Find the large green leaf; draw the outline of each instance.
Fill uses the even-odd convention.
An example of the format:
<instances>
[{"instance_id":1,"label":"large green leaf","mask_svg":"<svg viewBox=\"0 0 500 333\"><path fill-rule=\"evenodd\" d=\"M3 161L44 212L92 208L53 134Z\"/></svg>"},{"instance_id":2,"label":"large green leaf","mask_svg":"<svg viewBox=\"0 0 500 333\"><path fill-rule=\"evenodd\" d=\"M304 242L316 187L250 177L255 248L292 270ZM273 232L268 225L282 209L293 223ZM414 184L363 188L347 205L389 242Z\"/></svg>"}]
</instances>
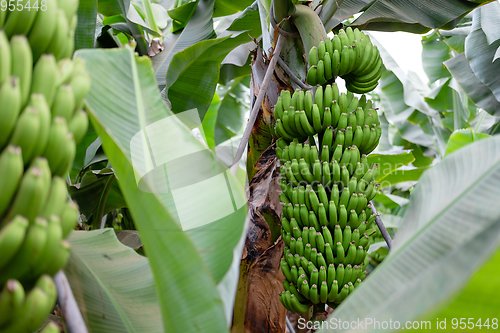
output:
<instances>
[{"instance_id":1,"label":"large green leaf","mask_svg":"<svg viewBox=\"0 0 500 333\"><path fill-rule=\"evenodd\" d=\"M500 213L497 204L500 193L500 137L492 137L469 145L446 157L437 165L424 174L415 188L390 253L380 266L372 272L365 282L336 309L331 319L340 319L348 322L373 318L380 322L392 320L403 324L409 320L415 320L433 310L466 284L471 275L485 262L497 248L500 241ZM377 331L372 324L363 331L372 332ZM347 330L334 330L338 332Z\"/></svg>"},{"instance_id":2,"label":"large green leaf","mask_svg":"<svg viewBox=\"0 0 500 333\"><path fill-rule=\"evenodd\" d=\"M472 30L466 39L465 46L465 54L470 63L470 66L475 75L483 82L486 87L490 89L498 101L500 101L500 77L498 74L500 71L500 61L493 61L497 50L500 46L500 39L496 40L490 44L489 44L485 33L481 26L488 24L494 24L494 22L488 22L482 19L482 10L474 10ZM489 9L492 8L500 7L500 3L496 2L487 5Z\"/></svg>"},{"instance_id":3,"label":"large green leaf","mask_svg":"<svg viewBox=\"0 0 500 333\"><path fill-rule=\"evenodd\" d=\"M498 310L500 307L500 298L491 296L495 295L500 288L500 265L497 264L500 262L500 248L487 262L481 269L474 274L465 287L456 294L450 302L437 311L427 316L426 319L433 320L440 317L440 321L447 320L447 327L460 327L460 320L453 318L466 318L467 323L469 318L473 318L473 322L475 326L475 330L489 330L490 328L483 324L487 323L490 325L494 324L493 318L497 318L496 322L498 323ZM494 331L494 326L490 326ZM484 326L476 325L479 323ZM466 324L470 328L469 323Z\"/></svg>"},{"instance_id":4,"label":"large green leaf","mask_svg":"<svg viewBox=\"0 0 500 333\"><path fill-rule=\"evenodd\" d=\"M461 130L454 131L448 140L446 150L446 154L449 154L469 144L479 140L484 139L489 137L489 135L482 133L476 133L471 129L459 129Z\"/></svg>"},{"instance_id":5,"label":"large green leaf","mask_svg":"<svg viewBox=\"0 0 500 333\"><path fill-rule=\"evenodd\" d=\"M216 144L217 145L233 137L242 131L245 120L244 117L249 108L246 98L250 93L248 88L249 80L249 75L248 77L235 79L229 86L225 87L221 86L218 90L222 100L218 109L217 120L215 127L215 135L214 139Z\"/></svg>"},{"instance_id":6,"label":"large green leaf","mask_svg":"<svg viewBox=\"0 0 500 333\"><path fill-rule=\"evenodd\" d=\"M443 28L450 29L457 25L461 18L480 4L471 2L466 0L422 0L417 2L413 1L383 0L373 0L362 14L352 24L366 30L395 31L406 31L416 33L424 33L432 29ZM347 0L343 4L351 1Z\"/></svg>"},{"instance_id":7,"label":"large green leaf","mask_svg":"<svg viewBox=\"0 0 500 333\"><path fill-rule=\"evenodd\" d=\"M155 70L155 76L157 81L160 86L166 85L166 75L171 61L175 54L201 41L215 37L215 33L213 27L213 19L212 19L214 0L198 0L198 4L193 14L187 24L178 37L173 41L173 45L157 55L152 57L153 67ZM166 39L170 38L174 34L169 34Z\"/></svg>"},{"instance_id":8,"label":"large green leaf","mask_svg":"<svg viewBox=\"0 0 500 333\"><path fill-rule=\"evenodd\" d=\"M257 1L250 6L245 9L232 23L227 30L232 31L246 31L254 38L258 38L262 33L259 14Z\"/></svg>"},{"instance_id":9,"label":"large green leaf","mask_svg":"<svg viewBox=\"0 0 500 333\"><path fill-rule=\"evenodd\" d=\"M101 229L89 232L81 231L73 231L68 239L71 245L71 256L67 266L64 270L67 276L74 295L90 332L122 333L163 332L162 318L158 302L158 296L153 275L147 258L141 256L119 242L113 229Z\"/></svg>"},{"instance_id":10,"label":"large green leaf","mask_svg":"<svg viewBox=\"0 0 500 333\"><path fill-rule=\"evenodd\" d=\"M470 63L466 57L465 53L462 53L446 61L444 64L453 76L456 81L473 103L494 115L500 115L500 102L495 97L492 92L472 71Z\"/></svg>"},{"instance_id":11,"label":"large green leaf","mask_svg":"<svg viewBox=\"0 0 500 333\"><path fill-rule=\"evenodd\" d=\"M213 16L216 17L231 15L244 10L254 2L254 0L241 0L237 1L231 0L215 0L214 7Z\"/></svg>"},{"instance_id":12,"label":"large green leaf","mask_svg":"<svg viewBox=\"0 0 500 333\"><path fill-rule=\"evenodd\" d=\"M479 9L481 13L481 28L485 34L487 38L488 43L490 44L494 42L500 38L500 30L497 28L500 24L500 3L495 1L490 4L483 6Z\"/></svg>"},{"instance_id":13,"label":"large green leaf","mask_svg":"<svg viewBox=\"0 0 500 333\"><path fill-rule=\"evenodd\" d=\"M404 151L394 151L378 152L368 155L368 163L379 163L379 175L376 180L379 181L394 171L413 162L415 159L411 151L408 150Z\"/></svg>"},{"instance_id":14,"label":"large green leaf","mask_svg":"<svg viewBox=\"0 0 500 333\"><path fill-rule=\"evenodd\" d=\"M396 170L385 177L380 181L381 187L382 188L388 187L403 182L418 181L423 172L429 168L427 167L418 168L412 167L403 167Z\"/></svg>"},{"instance_id":15,"label":"large green leaf","mask_svg":"<svg viewBox=\"0 0 500 333\"><path fill-rule=\"evenodd\" d=\"M92 88L86 99L95 128L101 137L104 149L112 165L151 264L159 294L165 331L197 332L201 326L205 332L223 332L227 330L223 302L231 301L234 296L233 289L221 297L215 285L222 280L235 260L239 260L239 256L234 257L233 252L241 237L246 213L244 193L237 181L192 134L182 121L167 109L160 97L149 58L135 56L133 50L127 47L122 49L104 50L83 50L78 55L93 66L88 66L92 79ZM179 115L194 128L202 126L196 112Z\"/></svg>"},{"instance_id":16,"label":"large green leaf","mask_svg":"<svg viewBox=\"0 0 500 333\"><path fill-rule=\"evenodd\" d=\"M240 44L250 41L250 37L246 33L241 33L237 36L233 37L226 37L201 41L193 45L174 55L167 72L166 89L173 113L178 113L193 109L196 109L201 118L203 118L212 100L219 77L220 67L221 63L230 51Z\"/></svg>"},{"instance_id":17,"label":"large green leaf","mask_svg":"<svg viewBox=\"0 0 500 333\"><path fill-rule=\"evenodd\" d=\"M447 44L443 42L435 32L431 36L422 36L422 62L423 68L428 77L431 82L433 82L441 78L449 77L451 75L449 73L443 65L443 62L450 58L450 50Z\"/></svg>"},{"instance_id":18,"label":"large green leaf","mask_svg":"<svg viewBox=\"0 0 500 333\"><path fill-rule=\"evenodd\" d=\"M175 32L179 30L184 28L187 24L192 16L198 4L198 1L194 0L193 1L189 1L181 4L181 5L169 10L168 14L173 21L172 32Z\"/></svg>"},{"instance_id":19,"label":"large green leaf","mask_svg":"<svg viewBox=\"0 0 500 333\"><path fill-rule=\"evenodd\" d=\"M117 180L113 182L105 198L102 196L110 177L115 177L112 175L104 175L94 174L91 170L83 176L81 183L70 186L69 191L70 196L78 205L81 213L86 216L89 223L91 222L91 218L95 213L101 203L101 201L105 199L105 203L103 215L107 214L113 210L126 207L125 201L118 185Z\"/></svg>"}]
</instances>

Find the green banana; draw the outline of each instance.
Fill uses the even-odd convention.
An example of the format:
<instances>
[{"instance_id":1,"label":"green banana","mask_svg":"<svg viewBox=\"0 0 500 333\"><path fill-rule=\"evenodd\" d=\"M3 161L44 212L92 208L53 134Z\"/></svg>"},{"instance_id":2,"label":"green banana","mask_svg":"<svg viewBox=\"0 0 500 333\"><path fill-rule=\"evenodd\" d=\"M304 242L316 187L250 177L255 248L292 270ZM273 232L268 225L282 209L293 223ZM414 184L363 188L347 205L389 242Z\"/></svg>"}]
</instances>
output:
<instances>
[{"instance_id":1,"label":"green banana","mask_svg":"<svg viewBox=\"0 0 500 333\"><path fill-rule=\"evenodd\" d=\"M14 279L10 279L4 286L2 291L0 294L0 328L1 328L10 324L13 322L13 318L16 313L19 313L25 299L25 292L23 287L21 283Z\"/></svg>"},{"instance_id":2,"label":"green banana","mask_svg":"<svg viewBox=\"0 0 500 333\"><path fill-rule=\"evenodd\" d=\"M11 75L19 78L21 93L21 106L24 107L27 103L30 95L30 91L32 82L33 60L31 48L27 38L23 35L17 35L12 37L10 42L11 46Z\"/></svg>"},{"instance_id":3,"label":"green banana","mask_svg":"<svg viewBox=\"0 0 500 333\"><path fill-rule=\"evenodd\" d=\"M28 219L32 223L44 204L48 194L48 187L45 183L48 175L45 174L46 171L39 167L31 166L24 175L19 186L18 190L6 217L7 221L13 218L17 215L22 215Z\"/></svg>"},{"instance_id":4,"label":"green banana","mask_svg":"<svg viewBox=\"0 0 500 333\"><path fill-rule=\"evenodd\" d=\"M315 46L314 46L310 49L309 54L309 65L312 66L317 65L319 60L318 57L318 48Z\"/></svg>"},{"instance_id":5,"label":"green banana","mask_svg":"<svg viewBox=\"0 0 500 333\"><path fill-rule=\"evenodd\" d=\"M48 219L52 215L54 214L58 216L60 215L64 209L68 196L67 187L66 181L62 178L58 176L53 176L50 188L50 194L42 212L41 216Z\"/></svg>"},{"instance_id":6,"label":"green banana","mask_svg":"<svg viewBox=\"0 0 500 333\"><path fill-rule=\"evenodd\" d=\"M0 231L0 252L2 255L0 258L0 269L4 267L9 261L17 252L20 248L22 246L29 223L27 219L23 217L18 215L11 221L6 224Z\"/></svg>"},{"instance_id":7,"label":"green banana","mask_svg":"<svg viewBox=\"0 0 500 333\"><path fill-rule=\"evenodd\" d=\"M33 57L35 63L45 51L48 47L52 40L53 36L56 31L56 27L57 19L56 21L57 5L57 0L45 0L47 9L43 11L41 9L37 15L33 24L33 27L28 35L28 39L30 43L32 49Z\"/></svg>"},{"instance_id":8,"label":"green banana","mask_svg":"<svg viewBox=\"0 0 500 333\"><path fill-rule=\"evenodd\" d=\"M58 61L59 74L58 77L57 86L61 85L62 84L68 84L71 79L75 70L75 65L76 63L78 68L83 65L84 68L84 63L82 59L81 58L77 58L73 60L72 60L68 58L65 58ZM80 65L77 64L81 63Z\"/></svg>"},{"instance_id":9,"label":"green banana","mask_svg":"<svg viewBox=\"0 0 500 333\"><path fill-rule=\"evenodd\" d=\"M36 331L38 328L45 320L52 310L53 306L50 301L46 293L38 287L34 287L26 296L25 302L19 310L14 316L12 322L14 323L1 332L6 333L10 333L29 332Z\"/></svg>"},{"instance_id":10,"label":"green banana","mask_svg":"<svg viewBox=\"0 0 500 333\"><path fill-rule=\"evenodd\" d=\"M56 93L57 89L57 83L59 72L57 63L55 58L53 54L43 54L37 62L33 70L33 78L31 88L31 93L39 93L43 94L48 105L52 105L54 97Z\"/></svg>"},{"instance_id":11,"label":"green banana","mask_svg":"<svg viewBox=\"0 0 500 333\"><path fill-rule=\"evenodd\" d=\"M320 60L318 63L317 67L316 76L316 80L319 85L323 85L327 83L327 79L325 76L325 65L323 60Z\"/></svg>"},{"instance_id":12,"label":"green banana","mask_svg":"<svg viewBox=\"0 0 500 333\"><path fill-rule=\"evenodd\" d=\"M0 173L4 175L8 175L8 177L0 177L0 191L1 195L0 200L0 216L2 216L8 208L16 192L23 175L23 162L20 147L8 146L0 155Z\"/></svg>"},{"instance_id":13,"label":"green banana","mask_svg":"<svg viewBox=\"0 0 500 333\"><path fill-rule=\"evenodd\" d=\"M60 169L62 164L66 161L67 157L61 153L61 144L66 142L68 133L68 129L65 118L57 117L52 120L50 132L47 145L45 150L42 155L47 158L50 168L53 174Z\"/></svg>"},{"instance_id":14,"label":"green banana","mask_svg":"<svg viewBox=\"0 0 500 333\"><path fill-rule=\"evenodd\" d=\"M57 60L61 59L65 44L67 41L67 33L69 29L69 22L65 15L64 11L59 7L56 12L55 22L56 26L55 32L50 43L44 53L50 54L54 54Z\"/></svg>"},{"instance_id":15,"label":"green banana","mask_svg":"<svg viewBox=\"0 0 500 333\"><path fill-rule=\"evenodd\" d=\"M34 145L33 152L32 156L37 156L42 154L46 147L48 140L50 128L51 118L50 114L50 110L44 96L40 93L33 93L30 98L29 102L29 106L36 108L38 112L39 120L39 127L38 138Z\"/></svg>"},{"instance_id":16,"label":"green banana","mask_svg":"<svg viewBox=\"0 0 500 333\"><path fill-rule=\"evenodd\" d=\"M72 201L68 201L63 209L63 210L60 216L61 218L61 223L63 234L63 238L66 238L69 234L75 227L77 223L79 216L80 216L78 208L78 205Z\"/></svg>"},{"instance_id":17,"label":"green banana","mask_svg":"<svg viewBox=\"0 0 500 333\"><path fill-rule=\"evenodd\" d=\"M47 238L46 243L44 247L39 256L40 259L35 264L32 274L32 276L38 276L42 273L46 272L48 264L51 260L57 256L60 248L60 244L62 240L62 230L61 221L59 217L55 215L51 215L48 220L47 233Z\"/></svg>"},{"instance_id":18,"label":"green banana","mask_svg":"<svg viewBox=\"0 0 500 333\"><path fill-rule=\"evenodd\" d=\"M19 279L28 277L38 259L46 243L47 237L47 220L40 218L36 218L33 224L30 225L26 234L26 237L24 242L17 252L11 259L0 273L0 284L5 283L8 279L13 278Z\"/></svg>"},{"instance_id":19,"label":"green banana","mask_svg":"<svg viewBox=\"0 0 500 333\"><path fill-rule=\"evenodd\" d=\"M332 65L332 59L330 53L327 52L325 55L324 60L324 75L327 81L331 80L333 76Z\"/></svg>"},{"instance_id":20,"label":"green banana","mask_svg":"<svg viewBox=\"0 0 500 333\"><path fill-rule=\"evenodd\" d=\"M55 284L53 280L49 275L46 274L42 274L37 280L35 286L39 288L46 293L49 303L52 304L52 308L54 306L57 298L57 292Z\"/></svg>"},{"instance_id":21,"label":"green banana","mask_svg":"<svg viewBox=\"0 0 500 333\"><path fill-rule=\"evenodd\" d=\"M57 254L52 260L47 263L47 267L46 268L45 273L51 276L55 275L59 270L65 267L70 256L70 243L66 240L62 240L60 244L58 251L57 249Z\"/></svg>"},{"instance_id":22,"label":"green banana","mask_svg":"<svg viewBox=\"0 0 500 333\"><path fill-rule=\"evenodd\" d=\"M89 93L91 86L91 78L89 74L85 72L79 73L72 78L69 84L73 90L75 99L75 103L76 109L81 109L83 105L83 100L85 96Z\"/></svg>"},{"instance_id":23,"label":"green banana","mask_svg":"<svg viewBox=\"0 0 500 333\"><path fill-rule=\"evenodd\" d=\"M70 85L63 85L59 86L55 94L55 95L51 110L52 118L59 117L65 118L68 123L72 118L73 112L75 109L75 95Z\"/></svg>"},{"instance_id":24,"label":"green banana","mask_svg":"<svg viewBox=\"0 0 500 333\"><path fill-rule=\"evenodd\" d=\"M59 8L63 11L68 22L72 22L71 21L73 17L76 13L78 9L79 1L80 0L59 0L57 1L58 5L58 9ZM72 27L72 31L76 28Z\"/></svg>"}]
</instances>

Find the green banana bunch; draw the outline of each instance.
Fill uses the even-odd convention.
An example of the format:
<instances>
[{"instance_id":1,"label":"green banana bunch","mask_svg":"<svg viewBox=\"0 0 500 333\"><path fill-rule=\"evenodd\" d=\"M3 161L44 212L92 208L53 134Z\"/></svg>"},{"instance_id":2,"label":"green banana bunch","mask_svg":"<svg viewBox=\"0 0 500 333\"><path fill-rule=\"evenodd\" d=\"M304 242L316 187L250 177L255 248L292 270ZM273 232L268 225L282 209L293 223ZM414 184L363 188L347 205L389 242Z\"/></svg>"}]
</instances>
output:
<instances>
[{"instance_id":1,"label":"green banana bunch","mask_svg":"<svg viewBox=\"0 0 500 333\"><path fill-rule=\"evenodd\" d=\"M72 58L79 0L43 0L43 8L27 10L30 5L29 0L18 0L25 8L20 11L0 11L0 119L0 172L6 176L0 178L0 332L28 333L38 330L54 307L56 296L56 290L51 277L67 264L70 254L70 244L64 239L75 227L79 214L77 205L68 199L67 185L64 179L73 162L76 151L76 145L87 133L88 117L83 108L83 101L90 89L90 77L86 71L84 61ZM43 327L43 332L59 331L53 323Z\"/></svg>"},{"instance_id":2,"label":"green banana bunch","mask_svg":"<svg viewBox=\"0 0 500 333\"><path fill-rule=\"evenodd\" d=\"M382 73L382 61L377 47L372 44L369 37L358 29L353 29L348 27L345 29L340 29L339 33L332 38L324 41L320 41L308 49L308 59L309 69L307 75L307 82L311 85L323 85L334 82L336 77L340 76L345 80L347 89L352 92L362 94L372 91L377 85Z\"/></svg>"},{"instance_id":3,"label":"green banana bunch","mask_svg":"<svg viewBox=\"0 0 500 333\"><path fill-rule=\"evenodd\" d=\"M357 146L360 154L368 154L376 148L381 135L381 129L377 111L373 109L371 101L366 102L366 95L356 98L352 92L339 93L337 83L331 85L317 86L313 99L311 92L298 89L292 94L286 90L282 91L274 108L274 114L276 121L275 133L286 142L296 141L302 142L319 133L325 133L326 137L320 145L319 150L326 144L330 153L333 153L339 144L343 146L343 152L352 145Z\"/></svg>"},{"instance_id":4,"label":"green banana bunch","mask_svg":"<svg viewBox=\"0 0 500 333\"><path fill-rule=\"evenodd\" d=\"M368 164L367 154L375 149L380 139L380 125L377 112L363 94L359 99L351 92L341 93L334 82L332 85L317 86L314 94L308 91L297 90L292 94L288 91L282 91L274 108L276 123L275 131L279 137L276 142L276 154L280 161L281 187L280 201L282 202L281 233L285 245L280 267L286 279L283 283L284 291L280 296L280 301L290 311L298 313L307 312L311 305L324 304L335 307L345 299L364 278L369 260L367 253L370 243L370 237L376 233L375 216L371 211L370 201L378 191L377 179L379 171L378 164Z\"/></svg>"}]
</instances>

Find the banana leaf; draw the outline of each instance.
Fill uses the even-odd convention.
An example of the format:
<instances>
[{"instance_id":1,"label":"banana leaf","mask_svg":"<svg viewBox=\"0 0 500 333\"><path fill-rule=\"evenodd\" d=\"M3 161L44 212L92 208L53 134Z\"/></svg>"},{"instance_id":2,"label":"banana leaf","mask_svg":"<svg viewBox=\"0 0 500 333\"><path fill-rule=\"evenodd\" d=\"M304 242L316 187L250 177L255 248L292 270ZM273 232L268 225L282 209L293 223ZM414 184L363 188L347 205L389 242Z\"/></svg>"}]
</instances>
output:
<instances>
[{"instance_id":1,"label":"banana leaf","mask_svg":"<svg viewBox=\"0 0 500 333\"><path fill-rule=\"evenodd\" d=\"M432 0L410 1L382 0L345 0L340 7L341 10L336 12L333 18L324 25L327 31L337 27L341 22L356 14L361 11L364 12L351 24L361 29L384 31L405 31L415 33L425 33L432 29L442 28L445 29L451 29L457 25L461 18L479 5L493 0L483 0L475 2L464 0Z\"/></svg>"},{"instance_id":2,"label":"banana leaf","mask_svg":"<svg viewBox=\"0 0 500 333\"><path fill-rule=\"evenodd\" d=\"M246 213L245 197L238 180L229 173L200 140L193 136L190 130L196 128L202 133L201 124L196 112L173 115L161 100L149 59L135 56L132 48L126 47L121 49L103 50L81 50L77 55L93 66L88 66L92 79L92 88L86 100L94 127L101 137L104 150L113 166L119 185L138 230L156 282L165 331L197 332L201 326L205 332L227 332L227 322L236 290L234 267L238 265L241 251L239 243L243 236Z\"/></svg>"},{"instance_id":3,"label":"banana leaf","mask_svg":"<svg viewBox=\"0 0 500 333\"><path fill-rule=\"evenodd\" d=\"M476 141L484 139L490 137L489 135L482 133L476 133L471 129L462 129L453 132L448 141L446 149L446 155L451 153L467 145Z\"/></svg>"},{"instance_id":4,"label":"banana leaf","mask_svg":"<svg viewBox=\"0 0 500 333\"><path fill-rule=\"evenodd\" d=\"M495 24L494 21L490 22L482 18L482 11L478 9L474 11L472 29L471 33L467 36L465 44L465 54L470 63L470 67L479 80L490 90L491 90L497 101L500 101L500 77L498 74L500 71L500 60L493 61L498 48L500 47L500 38L490 43L489 42L482 26L486 25ZM496 2L488 5L486 5L490 8L496 9L500 4Z\"/></svg>"},{"instance_id":5,"label":"banana leaf","mask_svg":"<svg viewBox=\"0 0 500 333\"><path fill-rule=\"evenodd\" d=\"M500 137L492 137L471 144L447 156L437 165L423 175L413 192L390 253L357 290L346 299L335 311L329 320L355 321L359 320L366 323L365 318L371 318L381 322L390 320L404 324L407 321L416 320L436 309L467 284L472 275L485 263L496 250L500 242L500 212L497 205L500 194ZM364 332L376 332L374 325L366 326ZM344 332L348 329L334 330L330 328L319 332ZM393 329L383 330L387 332L395 331L393 324Z\"/></svg>"},{"instance_id":6,"label":"banana leaf","mask_svg":"<svg viewBox=\"0 0 500 333\"><path fill-rule=\"evenodd\" d=\"M76 300L90 333L91 332L127 333L132 332L163 332L161 312L158 303L158 296L154 279L148 259L139 255L130 248L120 243L112 229L102 229L88 232L84 231L73 231L68 239L71 245L71 256L67 266L64 270L66 274Z\"/></svg>"},{"instance_id":7,"label":"banana leaf","mask_svg":"<svg viewBox=\"0 0 500 333\"><path fill-rule=\"evenodd\" d=\"M162 87L166 85L166 75L172 59L174 55L195 44L198 42L215 37L215 33L213 27L213 21L212 16L213 12L214 0L198 0L198 3L193 14L180 34L181 35L176 34L172 44L163 51L152 58L153 67L158 85ZM168 34L168 39L171 35L173 39L174 34Z\"/></svg>"}]
</instances>

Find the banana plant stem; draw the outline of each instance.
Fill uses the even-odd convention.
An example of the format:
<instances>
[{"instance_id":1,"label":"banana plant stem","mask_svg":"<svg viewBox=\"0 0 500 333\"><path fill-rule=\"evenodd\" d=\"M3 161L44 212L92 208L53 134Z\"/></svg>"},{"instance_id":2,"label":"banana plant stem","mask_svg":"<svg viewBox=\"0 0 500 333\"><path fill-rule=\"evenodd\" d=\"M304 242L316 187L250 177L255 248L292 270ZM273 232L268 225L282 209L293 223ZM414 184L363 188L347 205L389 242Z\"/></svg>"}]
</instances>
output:
<instances>
[{"instance_id":1,"label":"banana plant stem","mask_svg":"<svg viewBox=\"0 0 500 333\"><path fill-rule=\"evenodd\" d=\"M73 294L67 278L63 271L61 269L54 277L54 282L56 286L58 297L58 303L63 313L64 319L70 333L88 333L88 330L84 321Z\"/></svg>"},{"instance_id":2,"label":"banana plant stem","mask_svg":"<svg viewBox=\"0 0 500 333\"><path fill-rule=\"evenodd\" d=\"M273 75L274 69L278 60L280 56L281 50L283 46L285 41L285 37L280 34L277 41L276 46L273 51L271 60L268 67L261 86L256 100L251 111L248 123L243 134L242 138L235 156L231 169L232 174L236 174L238 167L239 162L242 156L249 139L252 130L266 93L268 85Z\"/></svg>"},{"instance_id":3,"label":"banana plant stem","mask_svg":"<svg viewBox=\"0 0 500 333\"><path fill-rule=\"evenodd\" d=\"M377 216L376 217L375 221L378 227L381 232L383 237L386 242L389 249L391 249L392 245L392 240L389 234L378 213L375 208L373 201L370 201L372 208L372 214L374 214Z\"/></svg>"}]
</instances>

